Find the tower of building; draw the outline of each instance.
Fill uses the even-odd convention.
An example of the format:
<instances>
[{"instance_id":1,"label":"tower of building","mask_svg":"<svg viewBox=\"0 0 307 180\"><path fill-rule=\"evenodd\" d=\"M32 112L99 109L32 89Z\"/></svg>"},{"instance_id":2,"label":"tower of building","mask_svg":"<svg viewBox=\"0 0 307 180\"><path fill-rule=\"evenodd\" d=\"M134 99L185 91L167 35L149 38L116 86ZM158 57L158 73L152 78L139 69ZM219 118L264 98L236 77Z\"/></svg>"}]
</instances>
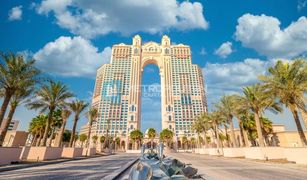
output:
<instances>
[{"instance_id":1,"label":"tower of building","mask_svg":"<svg viewBox=\"0 0 307 180\"><path fill-rule=\"evenodd\" d=\"M109 135L114 135L128 136L130 131L136 129L140 129L141 119L141 90L142 74L144 67L148 64L155 64L158 66L161 79L161 113L162 129L168 128L173 131L176 135L184 133L187 137L195 135L190 128L195 118L203 112L207 111L204 80L202 70L196 65L192 63L191 51L189 46L181 44L172 45L169 36L162 36L161 43L149 42L143 44L140 35L133 36L132 45L127 45L122 43L113 46L111 60L109 64L105 64L97 70L96 82L92 102L92 106L96 107L99 111L99 116L93 128L94 134L103 135L108 130Z\"/></svg>"}]
</instances>

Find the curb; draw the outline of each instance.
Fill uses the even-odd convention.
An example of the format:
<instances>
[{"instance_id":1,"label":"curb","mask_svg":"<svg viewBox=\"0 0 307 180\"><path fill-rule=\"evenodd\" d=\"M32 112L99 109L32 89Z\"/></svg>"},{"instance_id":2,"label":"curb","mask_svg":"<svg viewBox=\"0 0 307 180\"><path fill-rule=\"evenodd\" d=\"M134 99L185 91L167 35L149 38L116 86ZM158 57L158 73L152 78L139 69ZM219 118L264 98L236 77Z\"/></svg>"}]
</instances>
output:
<instances>
[{"instance_id":1,"label":"curb","mask_svg":"<svg viewBox=\"0 0 307 180\"><path fill-rule=\"evenodd\" d=\"M139 157L129 162L119 169L110 174L102 179L103 180L115 180L121 176L126 171L139 160Z\"/></svg>"},{"instance_id":2,"label":"curb","mask_svg":"<svg viewBox=\"0 0 307 180\"><path fill-rule=\"evenodd\" d=\"M104 156L94 156L92 157L83 157L67 159L61 159L57 161L51 161L41 162L37 162L26 164L14 165L10 165L7 167L0 167L0 173L3 172L17 170L29 168L34 167L49 165L60 163L72 161L76 161L88 159L102 157Z\"/></svg>"}]
</instances>

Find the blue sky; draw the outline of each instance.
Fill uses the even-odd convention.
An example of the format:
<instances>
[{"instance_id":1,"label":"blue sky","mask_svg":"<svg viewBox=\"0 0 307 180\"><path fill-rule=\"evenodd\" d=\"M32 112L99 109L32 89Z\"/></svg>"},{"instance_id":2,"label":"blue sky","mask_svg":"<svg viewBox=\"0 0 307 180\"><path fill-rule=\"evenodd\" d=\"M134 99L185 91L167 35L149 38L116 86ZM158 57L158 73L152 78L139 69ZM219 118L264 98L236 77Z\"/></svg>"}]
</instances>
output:
<instances>
[{"instance_id":1,"label":"blue sky","mask_svg":"<svg viewBox=\"0 0 307 180\"><path fill-rule=\"evenodd\" d=\"M307 0L208 0L204 1L148 0L116 0L112 1L102 0L63 0L59 1L51 0L37 1L3 0L0 4L0 51L24 52L27 56L37 58L37 64L44 72L69 85L78 98L90 101L94 85L95 72L97 68L103 64L108 63L110 55L110 48L113 44L122 43L130 44L132 36L136 34L141 35L143 42L150 41L155 41L159 42L163 34L170 36L172 42L191 45L193 62L203 69L207 86L209 108L221 95L241 92L241 87L257 82L257 75L265 73L265 68L271 66L278 58L285 59L290 59L300 56L307 56ZM161 130L160 113L160 98L143 98L142 123L142 129L152 126ZM146 67L143 76L143 84L148 85L161 83L157 67L151 65ZM38 113L20 106L14 118L21 120L20 129L26 130L30 119ZM288 129L294 129L294 123L288 111L279 115L265 114L276 123L285 123ZM86 124L86 119L82 118L78 126Z\"/></svg>"}]
</instances>

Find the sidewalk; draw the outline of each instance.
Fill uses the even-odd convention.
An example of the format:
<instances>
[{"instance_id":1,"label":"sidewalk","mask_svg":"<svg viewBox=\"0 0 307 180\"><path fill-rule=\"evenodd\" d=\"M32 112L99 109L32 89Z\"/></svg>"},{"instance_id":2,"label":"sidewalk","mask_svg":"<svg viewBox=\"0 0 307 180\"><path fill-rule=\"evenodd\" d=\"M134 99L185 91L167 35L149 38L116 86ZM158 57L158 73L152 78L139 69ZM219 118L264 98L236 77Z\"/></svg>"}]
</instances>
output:
<instances>
[{"instance_id":1,"label":"sidewalk","mask_svg":"<svg viewBox=\"0 0 307 180\"><path fill-rule=\"evenodd\" d=\"M21 161L20 163L16 164L7 165L3 166L0 166L0 172L10 171L15 170L27 168L41 166L47 165L54 164L71 161L76 161L86 159L95 158L105 156L110 156L108 155L104 155L100 154L92 157L88 157L82 156L84 157L70 158L63 158L54 160L42 161L38 162L32 161Z\"/></svg>"}]
</instances>

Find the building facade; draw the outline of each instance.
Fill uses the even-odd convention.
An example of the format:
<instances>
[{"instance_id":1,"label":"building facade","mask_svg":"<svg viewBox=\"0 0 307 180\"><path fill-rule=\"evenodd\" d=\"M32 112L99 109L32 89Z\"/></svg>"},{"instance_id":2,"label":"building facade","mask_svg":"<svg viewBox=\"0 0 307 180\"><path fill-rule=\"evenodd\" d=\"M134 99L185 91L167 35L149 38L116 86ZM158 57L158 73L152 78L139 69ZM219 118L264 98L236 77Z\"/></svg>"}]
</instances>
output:
<instances>
[{"instance_id":1,"label":"building facade","mask_svg":"<svg viewBox=\"0 0 307 180\"><path fill-rule=\"evenodd\" d=\"M136 129L140 129L141 119L142 72L145 66L149 64L154 64L158 66L161 79L161 113L162 129L170 128L176 135L183 133L190 137L194 135L190 128L195 118L203 112L207 111L207 105L204 80L201 68L192 63L191 51L189 46L181 44L172 45L169 36L162 36L161 43L149 42L143 44L140 35L133 36L132 45L120 44L114 45L112 49L112 54L110 63L102 66L97 70L96 80L92 102L92 106L96 107L99 111L99 116L96 123L93 126L93 133L100 135L105 134L108 128L108 133L113 136L118 136L127 137L130 131Z\"/></svg>"},{"instance_id":2,"label":"building facade","mask_svg":"<svg viewBox=\"0 0 307 180\"><path fill-rule=\"evenodd\" d=\"M18 127L19 123L19 121L17 120L11 120L10 125L9 123L8 131L16 131ZM7 121L7 119L4 119L0 127L0 132L3 130Z\"/></svg>"}]
</instances>

